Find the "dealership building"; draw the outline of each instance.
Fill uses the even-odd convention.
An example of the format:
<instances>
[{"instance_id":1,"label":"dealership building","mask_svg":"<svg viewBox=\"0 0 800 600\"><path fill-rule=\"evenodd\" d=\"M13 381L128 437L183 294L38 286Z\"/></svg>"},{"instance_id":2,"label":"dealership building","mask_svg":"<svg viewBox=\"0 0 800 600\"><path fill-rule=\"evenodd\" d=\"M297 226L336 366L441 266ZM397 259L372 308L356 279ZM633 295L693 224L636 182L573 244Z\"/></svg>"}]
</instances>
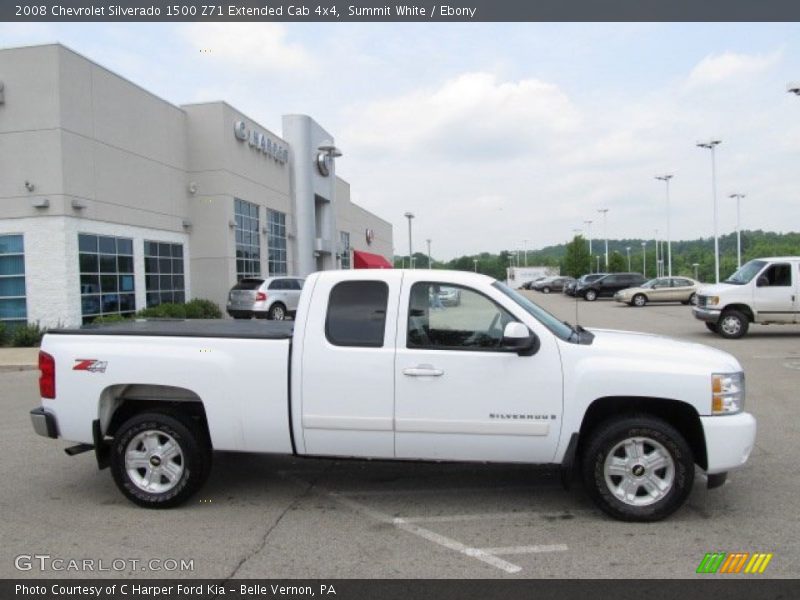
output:
<instances>
[{"instance_id":1,"label":"dealership building","mask_svg":"<svg viewBox=\"0 0 800 600\"><path fill-rule=\"evenodd\" d=\"M0 50L0 320L7 323L38 322L44 326L77 326L101 315L126 314L157 304L205 297L224 307L229 288L244 276L305 275L317 270L391 266L392 225L350 201L350 185L336 175L336 157L341 155L333 136L308 115L284 115L281 136L276 135L223 101L175 106L63 46L56 44Z\"/></svg>"}]
</instances>

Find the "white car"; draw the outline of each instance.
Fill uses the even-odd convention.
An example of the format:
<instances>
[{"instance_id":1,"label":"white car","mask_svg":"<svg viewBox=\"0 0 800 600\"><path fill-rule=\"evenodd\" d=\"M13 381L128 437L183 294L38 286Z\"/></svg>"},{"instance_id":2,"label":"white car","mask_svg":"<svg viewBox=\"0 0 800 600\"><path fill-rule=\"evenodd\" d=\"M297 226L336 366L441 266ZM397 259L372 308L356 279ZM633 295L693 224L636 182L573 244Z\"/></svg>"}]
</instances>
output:
<instances>
[{"instance_id":1,"label":"white car","mask_svg":"<svg viewBox=\"0 0 800 600\"><path fill-rule=\"evenodd\" d=\"M771 257L751 260L722 283L701 288L697 296L697 305L693 310L694 317L705 322L709 330L729 339L738 339L746 334L750 324L800 324L800 257Z\"/></svg>"},{"instance_id":2,"label":"white car","mask_svg":"<svg viewBox=\"0 0 800 600\"><path fill-rule=\"evenodd\" d=\"M615 293L614 297L616 301L628 304L632 306L641 307L653 302L679 302L683 304L696 304L696 294L702 283L686 277L663 277L650 280L640 286L624 289Z\"/></svg>"},{"instance_id":3,"label":"white car","mask_svg":"<svg viewBox=\"0 0 800 600\"><path fill-rule=\"evenodd\" d=\"M607 513L622 520L651 521L666 517L682 505L693 487L696 466L707 474L709 487L722 484L728 471L744 466L753 448L756 431L755 417L745 411L744 372L735 357L717 349L654 335L569 326L512 289L483 275L452 271L368 270L315 272L306 279L295 323L218 321L134 322L50 331L43 338L39 361L41 406L31 412L33 427L40 435L77 442L70 455L93 449L101 466L109 465L118 488L134 503L153 508L176 506L200 489L211 468L212 450L369 459L533 463L559 466L565 483L578 471L592 499ZM441 311L431 307L431 293L446 287L458 288L461 304Z\"/></svg>"},{"instance_id":4,"label":"white car","mask_svg":"<svg viewBox=\"0 0 800 600\"><path fill-rule=\"evenodd\" d=\"M295 316L304 280L294 277L276 276L267 278L245 278L241 280L230 290L226 310L229 315L236 319L265 318L273 320L283 320L289 316Z\"/></svg>"}]
</instances>

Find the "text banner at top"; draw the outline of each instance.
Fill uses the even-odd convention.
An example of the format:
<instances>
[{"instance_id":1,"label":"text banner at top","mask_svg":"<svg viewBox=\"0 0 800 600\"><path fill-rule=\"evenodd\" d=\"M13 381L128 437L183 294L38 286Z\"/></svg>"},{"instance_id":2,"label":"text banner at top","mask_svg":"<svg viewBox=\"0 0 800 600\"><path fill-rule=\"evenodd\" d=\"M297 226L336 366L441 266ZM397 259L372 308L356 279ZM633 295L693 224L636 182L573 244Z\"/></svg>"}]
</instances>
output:
<instances>
[{"instance_id":1,"label":"text banner at top","mask_svg":"<svg viewBox=\"0 0 800 600\"><path fill-rule=\"evenodd\" d=\"M49 0L3 0L0 4L0 20L9 22L20 21L104 21L127 22L212 21L355 22L634 22L638 21L665 22L763 22L800 21L800 3L796 0L477 0L441 2L434 0L387 2L363 0L243 0L215 2L210 0Z\"/></svg>"}]
</instances>

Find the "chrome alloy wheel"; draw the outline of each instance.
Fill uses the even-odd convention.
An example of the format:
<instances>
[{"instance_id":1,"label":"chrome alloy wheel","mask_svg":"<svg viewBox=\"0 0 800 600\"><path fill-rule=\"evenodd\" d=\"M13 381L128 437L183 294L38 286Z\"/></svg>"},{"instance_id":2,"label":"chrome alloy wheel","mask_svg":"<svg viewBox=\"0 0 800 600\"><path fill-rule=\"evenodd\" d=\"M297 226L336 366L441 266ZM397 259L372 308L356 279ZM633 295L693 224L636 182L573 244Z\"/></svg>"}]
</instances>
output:
<instances>
[{"instance_id":1,"label":"chrome alloy wheel","mask_svg":"<svg viewBox=\"0 0 800 600\"><path fill-rule=\"evenodd\" d=\"M722 330L726 334L730 336L738 336L742 328L742 322L736 315L724 315L718 324L718 328Z\"/></svg>"},{"instance_id":2,"label":"chrome alloy wheel","mask_svg":"<svg viewBox=\"0 0 800 600\"><path fill-rule=\"evenodd\" d=\"M173 437L161 431L153 430L146 430L133 437L125 449L125 467L129 478L138 488L146 492L158 494L168 492L178 484L184 472L184 459L182 450Z\"/></svg>"},{"instance_id":3,"label":"chrome alloy wheel","mask_svg":"<svg viewBox=\"0 0 800 600\"><path fill-rule=\"evenodd\" d=\"M647 437L635 437L622 440L608 453L604 465L604 476L607 487L616 498L626 504L639 507L652 505L666 496L672 489L675 477L675 464L670 453L661 443Z\"/></svg>"}]
</instances>

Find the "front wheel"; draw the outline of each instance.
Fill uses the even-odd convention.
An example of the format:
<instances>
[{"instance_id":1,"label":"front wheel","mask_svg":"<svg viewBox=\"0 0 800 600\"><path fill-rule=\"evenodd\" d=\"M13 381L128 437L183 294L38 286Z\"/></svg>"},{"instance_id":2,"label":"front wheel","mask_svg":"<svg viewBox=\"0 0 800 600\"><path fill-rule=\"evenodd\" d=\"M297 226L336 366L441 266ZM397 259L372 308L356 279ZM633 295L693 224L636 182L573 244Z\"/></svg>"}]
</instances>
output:
<instances>
[{"instance_id":1,"label":"front wheel","mask_svg":"<svg viewBox=\"0 0 800 600\"><path fill-rule=\"evenodd\" d=\"M637 294L633 297L632 302L633 306L640 307L641 307L645 306L647 302L647 297L642 294Z\"/></svg>"},{"instance_id":2,"label":"front wheel","mask_svg":"<svg viewBox=\"0 0 800 600\"><path fill-rule=\"evenodd\" d=\"M683 436L667 422L651 416L632 416L606 422L598 427L588 441L583 454L582 475L587 492L603 511L615 518L626 521L648 522L662 519L670 515L682 505L691 491L694 478L694 462L692 452Z\"/></svg>"},{"instance_id":3,"label":"front wheel","mask_svg":"<svg viewBox=\"0 0 800 600\"><path fill-rule=\"evenodd\" d=\"M549 287L544 287L543 289L542 287L542 292L546 294L549 294L551 290Z\"/></svg>"},{"instance_id":4,"label":"front wheel","mask_svg":"<svg viewBox=\"0 0 800 600\"><path fill-rule=\"evenodd\" d=\"M590 301L595 301L597 298L597 292L594 290L587 290L584 295L585 300Z\"/></svg>"},{"instance_id":5,"label":"front wheel","mask_svg":"<svg viewBox=\"0 0 800 600\"><path fill-rule=\"evenodd\" d=\"M718 333L723 337L729 339L737 339L743 337L747 332L749 325L749 321L745 315L736 310L728 310L723 313L717 325Z\"/></svg>"},{"instance_id":6,"label":"front wheel","mask_svg":"<svg viewBox=\"0 0 800 600\"><path fill-rule=\"evenodd\" d=\"M112 444L111 459L111 470L115 483L123 494L134 503L147 508L167 508L179 505L199 490L210 472L211 458L211 449L206 436L199 427L190 420L162 413L152 412L133 416L117 430Z\"/></svg>"}]
</instances>

